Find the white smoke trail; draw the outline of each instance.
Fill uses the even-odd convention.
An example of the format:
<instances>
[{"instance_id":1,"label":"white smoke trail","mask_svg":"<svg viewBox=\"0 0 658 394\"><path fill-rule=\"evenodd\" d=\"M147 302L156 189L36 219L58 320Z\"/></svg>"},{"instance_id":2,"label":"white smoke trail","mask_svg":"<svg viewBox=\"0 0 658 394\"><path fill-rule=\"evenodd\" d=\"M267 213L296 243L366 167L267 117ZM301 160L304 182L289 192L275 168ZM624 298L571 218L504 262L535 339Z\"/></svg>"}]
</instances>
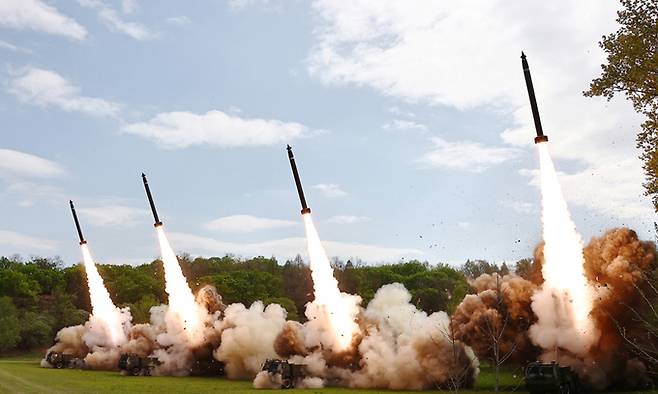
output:
<instances>
[{"instance_id":1,"label":"white smoke trail","mask_svg":"<svg viewBox=\"0 0 658 394\"><path fill-rule=\"evenodd\" d=\"M164 269L165 277L165 290L168 295L168 310L170 313L166 321L168 336L175 335L184 332L184 336L190 345L195 346L203 342L204 318L207 314L206 310L196 302L193 294L187 283L186 279L183 274L176 256L165 234L163 226L156 226Z\"/></svg>"},{"instance_id":2,"label":"white smoke trail","mask_svg":"<svg viewBox=\"0 0 658 394\"><path fill-rule=\"evenodd\" d=\"M359 296L341 293L338 287L338 281L334 278L332 268L309 213L302 215L305 224L308 250L310 259L310 266L314 289L314 301L307 306L306 313L310 323L314 325L320 337L318 338L322 344L336 351L341 351L347 349L351 343L354 335L358 332L359 328L355 321L361 299Z\"/></svg>"},{"instance_id":3,"label":"white smoke trail","mask_svg":"<svg viewBox=\"0 0 658 394\"><path fill-rule=\"evenodd\" d=\"M89 290L92 309L92 316L90 316L90 323L94 326L99 325L101 335L95 336L99 338L92 341L87 345L95 345L115 347L119 346L127 341L126 333L123 326L130 320L130 316L127 310L121 310L114 305L94 262L87 244L82 244L81 246L88 283Z\"/></svg>"},{"instance_id":4,"label":"white smoke trail","mask_svg":"<svg viewBox=\"0 0 658 394\"><path fill-rule=\"evenodd\" d=\"M598 337L599 333L590 316L593 305L594 293L585 276L584 269L583 243L570 216L548 148L548 143L540 143L538 146L540 158L540 170L542 198L542 212L544 247L544 263L542 267L544 282L541 290L533 296L532 308L538 318L537 323L530 328L530 336L536 344L547 350L562 348L580 355L585 354Z\"/></svg>"}]
</instances>

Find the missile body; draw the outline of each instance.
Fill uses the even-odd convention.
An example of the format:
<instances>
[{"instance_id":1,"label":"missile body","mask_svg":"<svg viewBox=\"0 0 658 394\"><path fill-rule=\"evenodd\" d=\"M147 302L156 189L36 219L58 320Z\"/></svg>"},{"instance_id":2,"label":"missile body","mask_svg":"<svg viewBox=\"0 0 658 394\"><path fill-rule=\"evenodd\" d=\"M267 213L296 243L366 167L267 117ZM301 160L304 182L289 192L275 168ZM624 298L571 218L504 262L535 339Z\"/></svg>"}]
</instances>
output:
<instances>
[{"instance_id":1,"label":"missile body","mask_svg":"<svg viewBox=\"0 0 658 394\"><path fill-rule=\"evenodd\" d=\"M142 174L142 178L146 193L154 219L155 222L154 225L156 227L162 226L162 222L159 219L155 205L152 196L148 183L146 176L143 172Z\"/></svg>"},{"instance_id":2,"label":"missile body","mask_svg":"<svg viewBox=\"0 0 658 394\"><path fill-rule=\"evenodd\" d=\"M79 244L82 245L87 243L83 236L79 222L72 200L70 200L70 206L73 217L77 231L80 240Z\"/></svg>"},{"instance_id":3,"label":"missile body","mask_svg":"<svg viewBox=\"0 0 658 394\"><path fill-rule=\"evenodd\" d=\"M300 179L293 154L292 149L288 144L287 149L288 155L297 189L302 209L301 211L302 215L309 213L311 213L311 209L307 205L301 183Z\"/></svg>"},{"instance_id":4,"label":"missile body","mask_svg":"<svg viewBox=\"0 0 658 394\"><path fill-rule=\"evenodd\" d=\"M531 107L537 136L535 138L535 144L546 142L548 141L548 137L544 135L539 114L537 103L528 63L525 55L522 51L522 56L521 56L524 75L529 97Z\"/></svg>"}]
</instances>

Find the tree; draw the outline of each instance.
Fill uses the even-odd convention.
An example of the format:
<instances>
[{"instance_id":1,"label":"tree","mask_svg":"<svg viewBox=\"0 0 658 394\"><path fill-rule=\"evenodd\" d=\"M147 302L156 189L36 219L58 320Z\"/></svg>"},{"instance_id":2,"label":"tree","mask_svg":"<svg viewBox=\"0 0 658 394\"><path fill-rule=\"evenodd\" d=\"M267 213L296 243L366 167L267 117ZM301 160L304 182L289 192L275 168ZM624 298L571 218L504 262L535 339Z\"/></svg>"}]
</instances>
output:
<instances>
[{"instance_id":1,"label":"tree","mask_svg":"<svg viewBox=\"0 0 658 394\"><path fill-rule=\"evenodd\" d=\"M29 311L23 314L19 320L20 332L20 338L19 349L32 349L52 343L53 333L52 327L54 324L54 319L47 315Z\"/></svg>"},{"instance_id":2,"label":"tree","mask_svg":"<svg viewBox=\"0 0 658 394\"><path fill-rule=\"evenodd\" d=\"M517 275L529 281L533 271L532 263L532 259L525 258L520 260L515 263L514 272Z\"/></svg>"},{"instance_id":3,"label":"tree","mask_svg":"<svg viewBox=\"0 0 658 394\"><path fill-rule=\"evenodd\" d=\"M0 297L0 352L11 350L14 348L20 339L20 327L16 309L10 297Z\"/></svg>"},{"instance_id":4,"label":"tree","mask_svg":"<svg viewBox=\"0 0 658 394\"><path fill-rule=\"evenodd\" d=\"M151 307L159 305L160 301L155 298L152 294L146 294L138 301L134 303L129 305L131 313L133 319L132 324L147 323L150 321L150 311Z\"/></svg>"},{"instance_id":5,"label":"tree","mask_svg":"<svg viewBox=\"0 0 658 394\"><path fill-rule=\"evenodd\" d=\"M460 270L467 278L474 279L478 277L483 274L492 274L499 271L498 267L494 264L492 264L485 260L472 260L468 259L462 266Z\"/></svg>"},{"instance_id":6,"label":"tree","mask_svg":"<svg viewBox=\"0 0 658 394\"><path fill-rule=\"evenodd\" d=\"M506 347L504 346L506 330L510 321L510 316L505 303L500 281L500 275L494 273L496 280L496 288L494 289L496 300L493 308L488 311L485 320L485 330L488 336L491 353L490 359L495 367L495 392L499 392L500 380L500 368L512 355L516 350L518 343L512 342L511 346Z\"/></svg>"},{"instance_id":7,"label":"tree","mask_svg":"<svg viewBox=\"0 0 658 394\"><path fill-rule=\"evenodd\" d=\"M640 158L644 161L646 195L651 196L656 212L658 212L658 3L654 0L621 0L623 9L617 12L617 21L620 26L618 31L602 38L598 45L607 53L607 63L602 65L602 75L593 80L588 91L584 92L585 96L602 96L610 100L616 93L623 93L632 103L635 111L647 117L637 137L637 146L641 151Z\"/></svg>"}]
</instances>

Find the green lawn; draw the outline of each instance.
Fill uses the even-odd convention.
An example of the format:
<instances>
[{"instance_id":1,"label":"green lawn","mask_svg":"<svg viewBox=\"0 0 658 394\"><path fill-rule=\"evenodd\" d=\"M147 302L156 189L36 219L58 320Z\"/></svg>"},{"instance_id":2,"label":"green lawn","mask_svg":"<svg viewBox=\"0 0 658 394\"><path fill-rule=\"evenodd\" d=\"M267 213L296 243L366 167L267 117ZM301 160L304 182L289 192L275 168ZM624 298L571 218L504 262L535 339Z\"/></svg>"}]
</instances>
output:
<instances>
[{"instance_id":1,"label":"green lawn","mask_svg":"<svg viewBox=\"0 0 658 394\"><path fill-rule=\"evenodd\" d=\"M117 372L89 371L65 369L62 370L39 368L39 355L29 355L0 358L0 394L11 393L125 393L130 394L153 393L164 394L187 393L236 393L279 392L279 390L254 390L250 381L234 381L218 378L178 377L124 377ZM524 392L519 367L501 371L501 394L520 393ZM495 374L484 365L474 389L460 392L466 394L485 394L494 392ZM308 394L323 393L338 393L345 394L382 392L382 390L368 390L337 388L328 388L324 389L290 390L281 393L299 392ZM386 394L409 393L400 391L385 391ZM621 391L614 394L623 394Z\"/></svg>"},{"instance_id":2,"label":"green lawn","mask_svg":"<svg viewBox=\"0 0 658 394\"><path fill-rule=\"evenodd\" d=\"M0 394L11 393L126 393L130 394L151 393L164 394L187 393L237 393L279 392L279 390L254 390L250 381L232 381L221 378L179 377L127 377L114 372L65 369L61 370L42 368L39 365L41 355L29 354L20 356L0 357ZM520 366L503 370L500 375L500 394L525 393ZM485 365L482 368L474 389L460 392L466 394L481 394L494 393L495 375L491 369ZM382 392L382 390L372 390L337 388L327 388L323 389L289 390L281 393L297 392L310 394L321 393L338 393L345 394ZM411 393L408 391L385 391L386 394ZM625 394L617 390L614 394ZM428 391L434 393L440 393L440 391Z\"/></svg>"},{"instance_id":3,"label":"green lawn","mask_svg":"<svg viewBox=\"0 0 658 394\"><path fill-rule=\"evenodd\" d=\"M135 393L155 393L162 394L185 393L256 393L250 382L242 381L231 381L217 378L175 377L125 377L115 372L71 370L67 369L61 370L40 368L38 359L34 355L0 358L0 393ZM475 391L481 394L493 390L494 375L488 370L484 369L480 376ZM362 390L335 388L325 389L291 390L285 392L326 393L356 393L379 392L379 390ZM510 372L504 372L502 376L502 383L510 389L519 385L521 379ZM390 394L399 392L389 391Z\"/></svg>"}]
</instances>

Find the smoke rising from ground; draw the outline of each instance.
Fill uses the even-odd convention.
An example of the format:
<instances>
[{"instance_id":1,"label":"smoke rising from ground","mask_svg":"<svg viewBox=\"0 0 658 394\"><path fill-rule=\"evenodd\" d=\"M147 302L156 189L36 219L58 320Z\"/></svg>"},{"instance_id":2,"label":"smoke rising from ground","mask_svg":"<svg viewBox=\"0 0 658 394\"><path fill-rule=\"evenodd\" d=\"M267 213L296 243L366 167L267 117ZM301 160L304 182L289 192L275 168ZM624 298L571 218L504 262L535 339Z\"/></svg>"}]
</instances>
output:
<instances>
[{"instance_id":1,"label":"smoke rising from ground","mask_svg":"<svg viewBox=\"0 0 658 394\"><path fill-rule=\"evenodd\" d=\"M202 287L194 297L167 242L163 251L163 265L166 255L173 274L167 277L169 295L182 293L180 305L194 305L183 312L167 304L151 308L150 324L129 325L129 313L122 311L124 342L113 346L105 323L93 314L85 324L62 329L57 334L57 343L50 349L73 355L83 360L92 369L116 370L121 353L158 358L153 374L184 376L191 374L200 361L218 360L224 363L229 379L254 379L254 386L260 388L281 387L281 377L260 370L267 358L278 358L305 365L306 375L295 386L313 388L328 386L386 389L453 389L471 386L479 373L479 358L492 360L491 332L499 333L499 356L509 354L507 361L522 363L537 358L573 366L589 388L600 389L621 383L627 387L641 387L647 379L647 366L642 359L628 350L620 333L621 326L630 334L642 331L633 312L647 308L647 297L653 289L648 282L649 273L657 267L654 243L640 241L632 230L620 227L592 239L582 252L585 283L595 294L589 319L595 332L600 333L593 342L587 337L587 346L573 346L564 340L558 349L544 347L534 336L543 334L536 315L536 298L548 284L544 243L535 250L535 268L541 273L528 280L515 275L483 275L469 282L475 291L463 299L451 317L442 311L428 315L411 304L411 294L399 282L382 286L364 309L360 297L339 292L347 321L351 331L349 344L341 345L334 313L317 299L306 305L306 323L287 321L286 310L276 304L265 305L258 301L249 306L239 304L225 305L213 286ZM573 319L564 326L550 327L548 335L573 332ZM320 286L336 285L331 269L321 266L315 272L331 273ZM188 327L198 334L190 338Z\"/></svg>"},{"instance_id":2,"label":"smoke rising from ground","mask_svg":"<svg viewBox=\"0 0 658 394\"><path fill-rule=\"evenodd\" d=\"M657 295L649 281L656 268L656 248L653 242L639 240L635 232L627 228L610 229L600 237L593 237L583 250L584 260L584 273L590 286L594 289L596 295L590 316L596 329L600 334L595 342L591 343L586 353L576 354L565 349L544 349L531 342L528 329L536 318L532 309L533 295L542 284L542 275L530 274L531 281L512 275L503 276L496 281L496 275L483 275L471 282L476 294L467 295L457 308L453 316L456 337L472 347L480 359L492 360L492 345L490 325L497 332L504 327L500 348L502 355L515 346L510 361L528 361L537 357L546 362L554 361L574 367L587 387L599 390L614 386L629 388L645 387L648 380L647 366L640 357L626 346L621 331L634 340L646 339L646 328L635 314L645 312L650 306L647 300L655 300ZM540 244L535 251L535 266L540 270L545 263L544 245ZM497 304L498 291L503 301L502 305ZM509 316L508 325L502 325L505 316Z\"/></svg>"},{"instance_id":3,"label":"smoke rising from ground","mask_svg":"<svg viewBox=\"0 0 658 394\"><path fill-rule=\"evenodd\" d=\"M531 297L537 289L536 285L525 279L513 274L502 276L495 274L484 274L469 283L476 292L466 296L457 307L452 317L456 338L471 346L480 359L488 360L492 363L496 363L496 351L498 351L498 361L506 361L518 363L523 363L534 360L538 353L537 349L532 343L528 335L528 328L537 321L531 307Z\"/></svg>"},{"instance_id":4,"label":"smoke rising from ground","mask_svg":"<svg viewBox=\"0 0 658 394\"><path fill-rule=\"evenodd\" d=\"M367 388L413 389L450 388L468 387L472 385L479 371L479 363L472 350L453 336L448 315L442 311L428 315L411 304L411 295L402 284L383 285L365 310L359 306L360 297L350 295L356 313L354 323L357 328L350 343L339 352L325 345L326 335L332 331L331 320L326 318L326 310L319 309L317 303L312 302L307 305L306 313L309 320L304 324L286 320L286 310L276 304L264 305L258 300L249 307L239 304L224 306L219 295L211 285L199 289L195 302L204 313L198 317L203 321L201 342L190 342L185 333L169 320L177 317L166 304L151 308L151 324L136 324L127 333L127 341L117 347L93 349L84 340L93 330L92 324L64 328L57 334L57 344L51 349L84 358L89 368L96 369L116 370L120 353L133 353L141 357L156 357L160 363L151 372L164 375L189 375L196 361L211 358L224 362L229 379L254 379L254 387L267 388L280 387L280 377L259 371L267 358L282 358L305 365L307 375L296 383L296 387L316 388L328 385Z\"/></svg>"}]
</instances>

